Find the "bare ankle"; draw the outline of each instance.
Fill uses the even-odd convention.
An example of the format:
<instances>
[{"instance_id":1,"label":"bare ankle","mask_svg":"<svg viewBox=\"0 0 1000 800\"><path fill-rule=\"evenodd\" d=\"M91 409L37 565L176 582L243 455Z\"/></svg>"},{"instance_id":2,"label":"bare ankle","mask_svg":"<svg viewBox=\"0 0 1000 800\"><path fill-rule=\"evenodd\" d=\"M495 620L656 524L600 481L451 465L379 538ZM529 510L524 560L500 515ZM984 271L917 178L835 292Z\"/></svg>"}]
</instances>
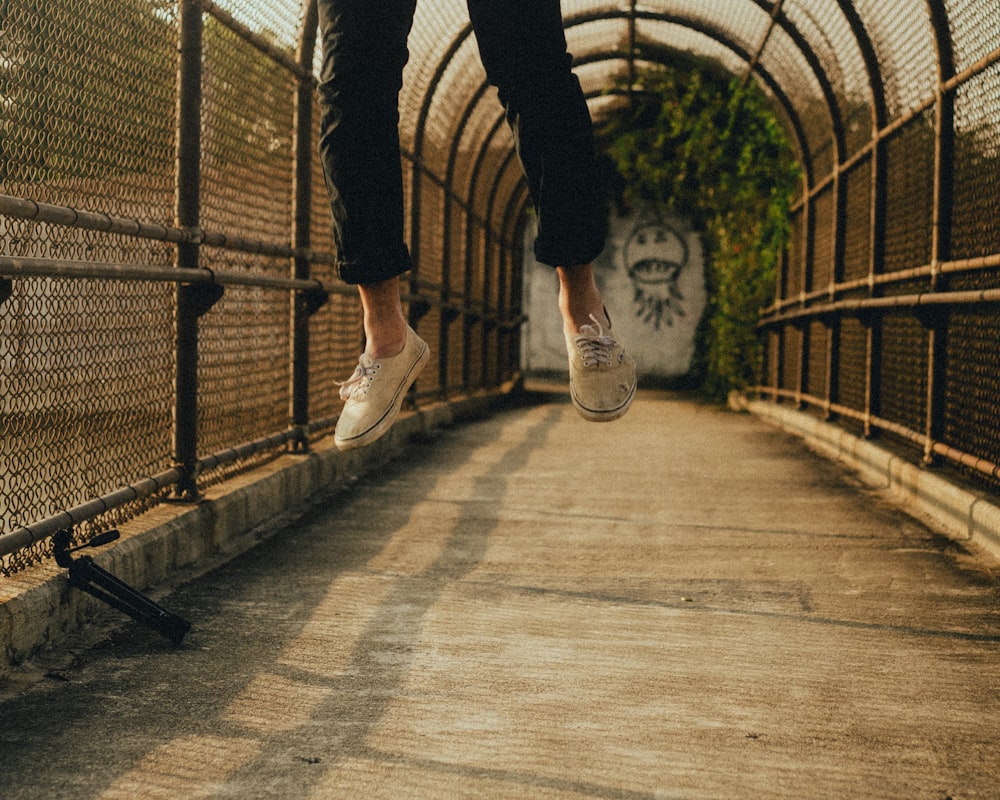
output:
<instances>
[{"instance_id":1,"label":"bare ankle","mask_svg":"<svg viewBox=\"0 0 1000 800\"><path fill-rule=\"evenodd\" d=\"M358 286L362 307L366 346L365 350L374 358L388 358L399 354L405 345L407 329L407 324L400 299L398 278L375 284Z\"/></svg>"},{"instance_id":2,"label":"bare ankle","mask_svg":"<svg viewBox=\"0 0 1000 800\"><path fill-rule=\"evenodd\" d=\"M602 296L594 280L591 265L568 268L556 268L559 279L559 308L566 328L577 332L581 325L592 324L595 318L602 327L609 327L610 323L605 308Z\"/></svg>"},{"instance_id":3,"label":"bare ankle","mask_svg":"<svg viewBox=\"0 0 1000 800\"><path fill-rule=\"evenodd\" d=\"M390 320L372 320L366 317L365 322L366 351L374 358L389 358L399 354L404 349L406 338L406 320L401 316Z\"/></svg>"}]
</instances>

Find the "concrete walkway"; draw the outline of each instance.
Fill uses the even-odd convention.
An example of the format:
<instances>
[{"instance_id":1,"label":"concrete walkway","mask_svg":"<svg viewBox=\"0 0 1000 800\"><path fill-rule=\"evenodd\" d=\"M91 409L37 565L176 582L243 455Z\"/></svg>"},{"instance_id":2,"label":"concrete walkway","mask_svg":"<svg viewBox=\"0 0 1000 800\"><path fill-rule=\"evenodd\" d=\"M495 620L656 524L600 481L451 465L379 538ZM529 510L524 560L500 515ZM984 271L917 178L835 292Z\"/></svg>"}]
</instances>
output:
<instances>
[{"instance_id":1,"label":"concrete walkway","mask_svg":"<svg viewBox=\"0 0 1000 800\"><path fill-rule=\"evenodd\" d=\"M131 623L105 634L96 647L68 647L33 666L45 678L9 677L0 711L0 797L5 800L431 798L664 798L893 798L1000 798L1000 576L996 561L932 533L782 432L759 421L661 394L644 394L626 419L609 425L586 424L562 401L502 413L410 445L401 459L229 565L176 591L163 602L195 624L180 650Z\"/></svg>"}]
</instances>

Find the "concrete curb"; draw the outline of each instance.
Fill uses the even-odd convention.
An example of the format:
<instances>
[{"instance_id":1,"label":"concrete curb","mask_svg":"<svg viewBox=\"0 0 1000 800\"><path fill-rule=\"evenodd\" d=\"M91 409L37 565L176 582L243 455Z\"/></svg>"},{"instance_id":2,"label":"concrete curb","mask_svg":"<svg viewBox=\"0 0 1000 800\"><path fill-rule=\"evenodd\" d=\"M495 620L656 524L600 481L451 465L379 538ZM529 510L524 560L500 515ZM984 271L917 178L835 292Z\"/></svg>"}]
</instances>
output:
<instances>
[{"instance_id":1,"label":"concrete curb","mask_svg":"<svg viewBox=\"0 0 1000 800\"><path fill-rule=\"evenodd\" d=\"M177 582L188 580L235 557L307 511L309 507L398 456L412 437L432 435L434 430L460 420L485 415L516 401L510 394L481 394L450 403L441 403L402 415L387 435L367 448L343 452L335 448L332 435L318 442L309 454L283 454L265 465L207 490L203 501L195 505L164 504L119 527L121 539L103 552L91 551L95 562L128 584L155 597ZM65 571L51 561L0 581L0 675L102 615L122 616L83 592L70 588Z\"/></svg>"},{"instance_id":2,"label":"concrete curb","mask_svg":"<svg viewBox=\"0 0 1000 800\"><path fill-rule=\"evenodd\" d=\"M911 463L831 424L803 412L764 401L750 400L745 407L749 412L799 437L820 454L843 463L856 472L867 483L884 490L893 502L952 538L974 542L1000 561L1000 510L995 499L983 493L977 493L954 484L941 475Z\"/></svg>"}]
</instances>

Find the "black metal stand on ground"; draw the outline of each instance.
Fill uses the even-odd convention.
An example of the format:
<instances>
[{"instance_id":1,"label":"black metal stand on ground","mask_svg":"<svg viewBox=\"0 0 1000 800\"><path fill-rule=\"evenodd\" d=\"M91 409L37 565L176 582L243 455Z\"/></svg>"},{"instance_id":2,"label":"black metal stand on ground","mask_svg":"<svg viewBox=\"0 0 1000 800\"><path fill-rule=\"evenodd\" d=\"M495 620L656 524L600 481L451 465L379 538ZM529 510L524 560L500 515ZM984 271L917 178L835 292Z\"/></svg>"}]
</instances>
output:
<instances>
[{"instance_id":1,"label":"black metal stand on ground","mask_svg":"<svg viewBox=\"0 0 1000 800\"><path fill-rule=\"evenodd\" d=\"M119 531L113 530L99 535L84 544L75 547L71 546L72 530L62 530L52 536L56 563L69 570L69 580L71 585L84 591L142 623L158 631L176 645L180 644L190 627L190 623L160 606L149 598L123 582L96 564L90 556L83 556L75 559L69 554L84 548L101 546L119 538Z\"/></svg>"}]
</instances>

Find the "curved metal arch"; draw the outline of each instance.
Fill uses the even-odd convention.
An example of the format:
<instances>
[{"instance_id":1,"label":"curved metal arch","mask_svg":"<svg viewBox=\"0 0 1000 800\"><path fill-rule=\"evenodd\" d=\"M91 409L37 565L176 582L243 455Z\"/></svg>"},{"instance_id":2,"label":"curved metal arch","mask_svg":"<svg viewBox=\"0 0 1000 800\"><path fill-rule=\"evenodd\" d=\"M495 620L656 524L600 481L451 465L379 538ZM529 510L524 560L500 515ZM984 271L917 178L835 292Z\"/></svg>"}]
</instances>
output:
<instances>
[{"instance_id":1,"label":"curved metal arch","mask_svg":"<svg viewBox=\"0 0 1000 800\"><path fill-rule=\"evenodd\" d=\"M464 235L463 304L468 309L470 301L469 291L472 256L472 238L473 222L477 217L473 203L473 194L471 190L466 198L462 198L454 184L454 173L457 166L460 147L468 121L472 118L475 107L480 104L489 88L488 82L484 80L470 97L461 111L459 124L450 144L443 183L445 187L445 207L442 228L442 238L445 243L450 242L452 225L451 216L451 204L457 200L466 210ZM451 247L445 246L442 255L442 271L441 294L444 301L450 300L452 258ZM463 331L462 374L463 385L469 385L470 364L469 359L469 332L472 326L467 318ZM445 330L452 321L442 318L441 348L447 349L448 338ZM489 237L491 223L489 206L487 206L482 221L482 227ZM495 135L502 122L502 117L494 122L485 141L489 141ZM442 358L441 386L447 386L446 374L448 358ZM483 146L479 151L479 158L489 149ZM502 242L504 233L501 229L498 235Z\"/></svg>"},{"instance_id":2,"label":"curved metal arch","mask_svg":"<svg viewBox=\"0 0 1000 800\"><path fill-rule=\"evenodd\" d=\"M838 4L851 30L860 52L865 68L872 100L873 126L877 131L887 124L889 115L885 94L885 87L879 62L874 45L860 16L851 0L838 0Z\"/></svg>"},{"instance_id":3,"label":"curved metal arch","mask_svg":"<svg viewBox=\"0 0 1000 800\"><path fill-rule=\"evenodd\" d=\"M564 22L567 29L590 22L620 19L632 24L639 18L674 24L697 32L716 42L748 63L775 96L786 115L797 143L807 186L812 186L814 179L810 151L801 120L792 102L772 74L761 66L748 51L722 31L675 14L637 9L633 3L628 10L579 13L566 18ZM817 55L800 31L774 3L769 4L766 0L753 0L760 8L773 14L775 22L790 38L807 62L822 92L830 121L835 152L835 163L841 163L845 154L844 125L834 87L827 77ZM419 197L419 182L417 178L426 126L437 88L456 54L473 33L471 24L467 24L454 36L429 83L421 104L414 136L414 151L415 155L411 225L414 242L418 242L419 220L415 218ZM877 62L862 23L847 0L837 0L859 44L868 72L875 122L885 115L884 92L871 67ZM471 102L466 104L462 119L466 119L489 85L484 82L473 94ZM454 137L449 157L449 174L445 180L446 190L454 190L451 184L458 137ZM630 53L615 52L613 57L633 61L639 53L634 47ZM580 59L575 63L588 63L594 59ZM654 52L647 45L641 53ZM661 59L647 59L662 63ZM846 5L852 12L844 11Z\"/></svg>"},{"instance_id":4,"label":"curved metal arch","mask_svg":"<svg viewBox=\"0 0 1000 800\"><path fill-rule=\"evenodd\" d=\"M936 108L935 166L932 233L932 263L936 264L951 258L951 243L954 181L953 170L955 139L955 92L943 89L955 76L955 54L947 10L943 0L926 0L933 33L938 73ZM937 280L936 271L932 276L933 281Z\"/></svg>"},{"instance_id":5,"label":"curved metal arch","mask_svg":"<svg viewBox=\"0 0 1000 800\"><path fill-rule=\"evenodd\" d=\"M926 0L931 26L934 36L934 45L936 51L939 83L943 85L956 75L955 68L954 46L951 34L947 9L943 0Z\"/></svg>"},{"instance_id":6,"label":"curved metal arch","mask_svg":"<svg viewBox=\"0 0 1000 800\"><path fill-rule=\"evenodd\" d=\"M414 142L413 147L414 159L411 169L411 207L410 211L411 253L414 264L418 263L420 234L420 186L419 173L423 159L422 155L427 123L437 88L450 66L453 59L472 33L472 27L470 22L456 33L437 66L429 82L420 107L414 132ZM447 193L448 189L447 183L445 187Z\"/></svg>"},{"instance_id":7,"label":"curved metal arch","mask_svg":"<svg viewBox=\"0 0 1000 800\"><path fill-rule=\"evenodd\" d=\"M488 194L487 207L491 209L502 208L504 212L500 217L505 219L510 205L510 197L505 198L505 202L501 203L499 196L501 189L505 184L513 187L512 195L516 194L518 187L524 186L525 182L518 175L512 182L506 178L511 171L517 169L512 163L517 155L512 147L506 154L495 173ZM484 280L483 290L484 312L489 311L485 306L489 296L487 279L490 273L489 267L490 263L491 240L490 231L487 227L485 233L484 248L483 252ZM489 358L484 329L482 360L484 371ZM483 313L486 319L490 318L490 313ZM501 305L498 301L498 313ZM513 242L509 242L509 246L513 246ZM501 250L503 244L501 240Z\"/></svg>"},{"instance_id":8,"label":"curved metal arch","mask_svg":"<svg viewBox=\"0 0 1000 800\"><path fill-rule=\"evenodd\" d=\"M640 19L669 23L697 32L737 54L751 66L755 62L748 52L724 33L715 28L675 14L633 8L626 10L618 10L610 12L587 12L567 17L566 28L585 23L615 19L630 21ZM800 50L818 83L825 102L833 133L837 164L842 160L844 152L844 125L834 91L815 53L807 41L787 18L782 17L786 23L781 26Z\"/></svg>"},{"instance_id":9,"label":"curved metal arch","mask_svg":"<svg viewBox=\"0 0 1000 800\"><path fill-rule=\"evenodd\" d=\"M462 110L459 126L449 148L444 179L444 183L447 188L445 200L446 206L443 235L444 242L450 240L451 222L449 207L452 195L459 197L458 189L454 185L455 171L457 167L461 143L463 138L467 123L472 117L474 108L482 101L489 88L488 82L483 81L477 90L469 98ZM450 273L451 261L450 252L446 249L443 255L442 274L443 292L448 291L447 280ZM490 137L494 135L497 122L491 130Z\"/></svg>"},{"instance_id":10,"label":"curved metal arch","mask_svg":"<svg viewBox=\"0 0 1000 800\"><path fill-rule=\"evenodd\" d=\"M471 382L473 352L471 335L475 325L485 323L492 317L487 306L486 282L489 274L489 261L490 245L493 235L489 227L483 228L484 240L481 253L483 262L482 276L484 284L480 293L480 301L476 313L467 315L463 323L462 382L468 386ZM477 250L474 246L474 226L467 226L465 230L465 256L464 281L465 307L470 308L475 306L471 301L471 290L473 274L473 264ZM511 168L511 162L515 155L512 147L507 153L494 177L493 184L487 194L487 206L490 210L496 206L498 188ZM516 247L512 236L508 242L503 241L507 232L502 226L497 240L500 244L502 252ZM485 332L485 327L480 355L481 372L485 375L487 355ZM508 216L510 203L504 206L504 220ZM520 185L524 181L515 181L515 188ZM472 185L478 182L478 176ZM503 320L498 320L498 324L502 324Z\"/></svg>"},{"instance_id":11,"label":"curved metal arch","mask_svg":"<svg viewBox=\"0 0 1000 800\"><path fill-rule=\"evenodd\" d=\"M474 198L479 180L479 176L489 150L488 143L494 139L505 122L505 116L499 113L484 139L474 161L467 188L466 202L470 210L474 210ZM463 282L466 299L465 305L469 306L469 290L472 278L473 248L473 225L466 225L464 246L465 260ZM509 166L510 162L515 156L515 151L512 146L507 152L494 178L494 187L488 195L484 210L485 223L484 228L488 238L495 193L495 186ZM463 335L462 379L465 384L469 383L471 371L470 335L472 327L478 320L474 318L467 318ZM480 96L488 89L488 83L482 82ZM479 318L485 318L487 309L481 308ZM500 230L501 242L504 231ZM460 197L456 189L453 194Z\"/></svg>"},{"instance_id":12,"label":"curved metal arch","mask_svg":"<svg viewBox=\"0 0 1000 800\"><path fill-rule=\"evenodd\" d=\"M872 125L877 129L885 125L888 119L887 106L885 100L884 83L881 78L881 71L873 43L852 1L848 0L837 0L838 6L845 19L857 45L865 68L872 107ZM805 37L785 13L783 0L751 0L762 10L772 15L776 23L785 31L800 50L813 52ZM825 75L825 70L819 65L818 72Z\"/></svg>"},{"instance_id":13,"label":"curved metal arch","mask_svg":"<svg viewBox=\"0 0 1000 800\"><path fill-rule=\"evenodd\" d=\"M473 166L468 183L466 201L471 209L474 209L474 199L479 181L480 172L485 162L486 155L489 151L487 144L496 136L505 123L504 115L500 114L489 129L489 133L484 139L484 146L480 147ZM515 149L510 147L501 165L501 169L496 170L498 177L516 155ZM491 192L484 209L484 217L488 222L492 219L493 199L493 192ZM470 244L471 228L466 229L467 259L470 252Z\"/></svg>"}]
</instances>

